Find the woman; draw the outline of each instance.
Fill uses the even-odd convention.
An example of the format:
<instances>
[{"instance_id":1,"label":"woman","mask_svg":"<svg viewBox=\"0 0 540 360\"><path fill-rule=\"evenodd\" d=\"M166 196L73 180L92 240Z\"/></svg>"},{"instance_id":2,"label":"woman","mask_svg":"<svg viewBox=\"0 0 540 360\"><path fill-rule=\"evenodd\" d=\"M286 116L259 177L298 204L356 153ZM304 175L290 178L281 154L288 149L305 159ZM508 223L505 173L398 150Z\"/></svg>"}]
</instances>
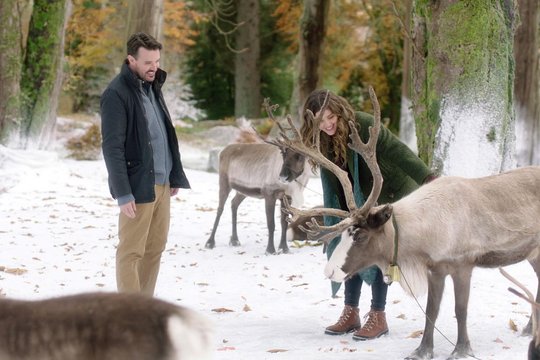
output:
<instances>
[{"instance_id":1,"label":"woman","mask_svg":"<svg viewBox=\"0 0 540 360\"><path fill-rule=\"evenodd\" d=\"M343 98L326 90L316 90L310 94L304 105L304 120L301 132L303 141L309 146L313 146L314 133L320 131L320 150L323 155L348 172L353 188L356 203L359 207L371 191L373 179L368 167L360 155L348 147L350 129L348 123L351 119L357 123L360 136L364 143L369 139L369 126L373 126L373 117L366 113L354 111L349 103ZM386 297L388 285L384 283L381 270L375 266L353 276L345 282L344 299L345 306L337 322L325 329L325 334L340 335L354 331L353 340L368 340L377 338L389 332L385 314ZM421 184L431 180L435 177L424 163L404 144L385 127L381 127L376 149L377 158L384 182L378 202L382 204L396 201L418 188ZM336 177L330 171L321 168L321 177L325 207L347 209L342 187ZM364 281L372 286L371 308L364 326L361 326L358 306L362 285ZM330 242L327 252L329 258L340 240L339 236ZM320 111L328 95L328 104L319 123L313 123L320 115ZM339 219L325 216L325 225L335 224ZM337 292L340 284L332 283L333 296ZM317 165L310 159L312 167ZM315 117L307 113L308 109Z\"/></svg>"}]
</instances>

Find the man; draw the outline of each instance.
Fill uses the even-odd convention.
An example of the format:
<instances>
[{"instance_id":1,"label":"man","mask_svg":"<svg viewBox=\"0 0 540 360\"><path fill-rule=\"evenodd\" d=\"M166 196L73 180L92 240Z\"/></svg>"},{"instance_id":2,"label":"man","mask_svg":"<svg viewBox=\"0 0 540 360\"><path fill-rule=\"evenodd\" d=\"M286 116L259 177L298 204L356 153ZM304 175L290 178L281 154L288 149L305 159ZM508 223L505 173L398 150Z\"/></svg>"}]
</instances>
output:
<instances>
[{"instance_id":1,"label":"man","mask_svg":"<svg viewBox=\"0 0 540 360\"><path fill-rule=\"evenodd\" d=\"M139 292L152 296L154 291L159 270L161 254L165 248L169 229L170 217L170 197L178 193L179 188L191 188L182 167L176 134L161 89L167 73L159 68L161 44L154 38L144 33L134 33L127 42L127 57L119 75L114 78L102 95L101 99L102 139L102 149L109 177L109 185L111 194L117 201L120 208L118 233L119 239L116 255L116 275L118 292Z\"/></svg>"}]
</instances>

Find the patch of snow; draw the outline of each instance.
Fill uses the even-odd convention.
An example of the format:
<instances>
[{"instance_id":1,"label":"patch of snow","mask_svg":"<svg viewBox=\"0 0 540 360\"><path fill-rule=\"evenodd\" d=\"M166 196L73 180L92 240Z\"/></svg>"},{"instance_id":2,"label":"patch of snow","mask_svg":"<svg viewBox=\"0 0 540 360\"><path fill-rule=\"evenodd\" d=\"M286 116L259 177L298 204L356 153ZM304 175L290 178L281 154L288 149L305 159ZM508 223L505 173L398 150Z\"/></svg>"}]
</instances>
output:
<instances>
[{"instance_id":1,"label":"patch of snow","mask_svg":"<svg viewBox=\"0 0 540 360\"><path fill-rule=\"evenodd\" d=\"M436 145L433 160L434 167L440 171L441 175L452 175L472 178L490 175L515 167L515 163L510 160L514 157L513 141L509 136L510 131L503 129L502 122L504 116L502 107L494 108L488 104L477 103L465 104L458 97L448 96L441 106L441 124L436 137Z\"/></svg>"},{"instance_id":2,"label":"patch of snow","mask_svg":"<svg viewBox=\"0 0 540 360\"><path fill-rule=\"evenodd\" d=\"M421 343L417 334L424 329L425 296L416 300L410 297L396 284L389 287L386 310L390 334L372 341L354 342L351 335L337 336L324 335L324 328L336 321L343 307L342 289L336 298L332 298L330 284L322 274L327 259L320 246L291 247L291 254L265 255L267 236L264 201L248 198L240 205L238 229L241 247L230 247L231 223L230 207L226 206L216 236L216 249L210 250L204 247L214 221L218 200L218 174L187 168L186 173L193 187L172 199L169 241L163 256L156 291L156 297L191 308L209 318L216 326L217 340L213 346L214 359L220 360L266 359L271 360L312 360L403 359ZM76 161L62 158L51 152L13 150L0 146L0 188L8 189L0 194L0 238L2 245L0 256L0 293L12 298L37 299L90 291L116 291L115 270L118 207L109 194L104 161ZM530 338L520 336L519 332L527 322L530 306L506 290L511 284L495 270L475 269L472 280L468 324L471 345L476 356L484 360L506 360L525 359ZM437 323L439 331L435 335L435 360L446 359L453 350L456 334L452 283L448 279ZM535 291L537 280L529 264L520 263L507 267L507 271ZM312 178L304 195L306 207L320 204L322 197L320 179ZM369 312L371 292L365 285L360 302L361 315ZM518 333L509 327L510 322L517 324ZM279 239L279 225L274 236Z\"/></svg>"}]
</instances>

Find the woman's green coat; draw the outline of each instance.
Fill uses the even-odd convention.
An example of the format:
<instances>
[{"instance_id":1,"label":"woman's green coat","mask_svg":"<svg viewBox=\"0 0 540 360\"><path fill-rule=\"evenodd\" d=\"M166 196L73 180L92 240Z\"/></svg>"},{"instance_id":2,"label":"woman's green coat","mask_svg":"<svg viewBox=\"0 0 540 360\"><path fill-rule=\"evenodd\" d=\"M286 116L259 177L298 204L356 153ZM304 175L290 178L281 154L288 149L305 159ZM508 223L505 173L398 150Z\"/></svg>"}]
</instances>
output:
<instances>
[{"instance_id":1,"label":"woman's green coat","mask_svg":"<svg viewBox=\"0 0 540 360\"><path fill-rule=\"evenodd\" d=\"M378 200L378 204L392 203L407 195L419 187L431 173L428 167L403 143L389 130L383 126L381 127L376 148L377 159L383 179L383 185ZM371 190L373 183L373 177L365 161L357 152L348 149L348 165L353 181L353 188L356 204L360 207ZM338 195L341 191L341 185L335 175L326 169L321 167L321 179L323 191L324 206L328 208L337 208L348 210L346 204L340 204ZM356 118L360 137L364 143L369 140L369 127L373 125L373 116L363 112L356 112ZM363 280L370 284L374 282L376 267L374 266L359 273ZM327 248L327 255L329 259L340 240L340 235L331 241ZM324 220L325 225L332 225L342 220L335 217L327 216ZM341 284L332 282L332 295L335 296Z\"/></svg>"}]
</instances>

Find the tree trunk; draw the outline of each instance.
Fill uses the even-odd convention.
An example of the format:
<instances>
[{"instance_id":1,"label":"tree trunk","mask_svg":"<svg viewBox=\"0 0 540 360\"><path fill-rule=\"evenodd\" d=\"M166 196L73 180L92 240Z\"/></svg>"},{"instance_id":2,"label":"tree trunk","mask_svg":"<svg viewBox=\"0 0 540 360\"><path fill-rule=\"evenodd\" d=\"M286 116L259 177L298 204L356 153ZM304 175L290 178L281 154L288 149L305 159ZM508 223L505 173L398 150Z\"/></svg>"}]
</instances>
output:
<instances>
[{"instance_id":1,"label":"tree trunk","mask_svg":"<svg viewBox=\"0 0 540 360\"><path fill-rule=\"evenodd\" d=\"M152 36L161 42L162 40L163 6L163 0L146 0L142 1L138 0L129 0L128 17L126 32L127 30L126 39L128 39L131 34L138 32L144 32Z\"/></svg>"},{"instance_id":2,"label":"tree trunk","mask_svg":"<svg viewBox=\"0 0 540 360\"><path fill-rule=\"evenodd\" d=\"M328 0L305 0L303 14L301 19L298 60L298 76L296 79L291 102L291 114L297 114L301 119L301 108L304 102L311 92L316 89L319 84L320 74L320 59L327 26L327 19L330 1Z\"/></svg>"},{"instance_id":3,"label":"tree trunk","mask_svg":"<svg viewBox=\"0 0 540 360\"><path fill-rule=\"evenodd\" d=\"M260 40L259 17L259 0L237 0L237 23L240 25L236 31L235 36L236 43L235 47L239 51L235 57L235 115L237 118L243 116L250 118L256 118L260 117L261 108L260 81Z\"/></svg>"},{"instance_id":4,"label":"tree trunk","mask_svg":"<svg viewBox=\"0 0 540 360\"><path fill-rule=\"evenodd\" d=\"M23 97L23 122L22 133L24 146L35 145L42 148L47 146L56 122L56 113L62 78L62 68L64 37L64 33L71 4L70 0L35 0L30 25L21 86Z\"/></svg>"},{"instance_id":5,"label":"tree trunk","mask_svg":"<svg viewBox=\"0 0 540 360\"><path fill-rule=\"evenodd\" d=\"M411 31L412 0L405 0L405 17L404 22L406 35L404 36L403 47L403 70L401 92L401 107L400 116L399 139L415 152L418 152L414 116L412 111L411 96L411 74L412 46L410 37Z\"/></svg>"},{"instance_id":6,"label":"tree trunk","mask_svg":"<svg viewBox=\"0 0 540 360\"><path fill-rule=\"evenodd\" d=\"M417 131L419 155L436 171L444 175L455 175L474 177L497 173L514 166L514 144L513 89L514 70L513 43L515 20L514 7L510 0L479 0L472 2L450 0L426 1L415 0L413 12L413 38L414 42L413 63L413 100Z\"/></svg>"},{"instance_id":7,"label":"tree trunk","mask_svg":"<svg viewBox=\"0 0 540 360\"><path fill-rule=\"evenodd\" d=\"M516 158L519 166L540 165L540 118L539 65L540 59L539 55L540 45L538 37L540 18L540 2L536 0L519 0L519 10L521 23L516 32L514 46L516 74L514 89L515 94L516 132Z\"/></svg>"},{"instance_id":8,"label":"tree trunk","mask_svg":"<svg viewBox=\"0 0 540 360\"><path fill-rule=\"evenodd\" d=\"M20 90L20 81L22 68L21 64L22 54L21 44L22 44L21 18L19 12L18 0L4 0L0 2L0 22L2 25L0 28L0 95L0 136L0 143L6 143L9 139L10 135L20 121L20 106L19 102Z\"/></svg>"}]
</instances>

